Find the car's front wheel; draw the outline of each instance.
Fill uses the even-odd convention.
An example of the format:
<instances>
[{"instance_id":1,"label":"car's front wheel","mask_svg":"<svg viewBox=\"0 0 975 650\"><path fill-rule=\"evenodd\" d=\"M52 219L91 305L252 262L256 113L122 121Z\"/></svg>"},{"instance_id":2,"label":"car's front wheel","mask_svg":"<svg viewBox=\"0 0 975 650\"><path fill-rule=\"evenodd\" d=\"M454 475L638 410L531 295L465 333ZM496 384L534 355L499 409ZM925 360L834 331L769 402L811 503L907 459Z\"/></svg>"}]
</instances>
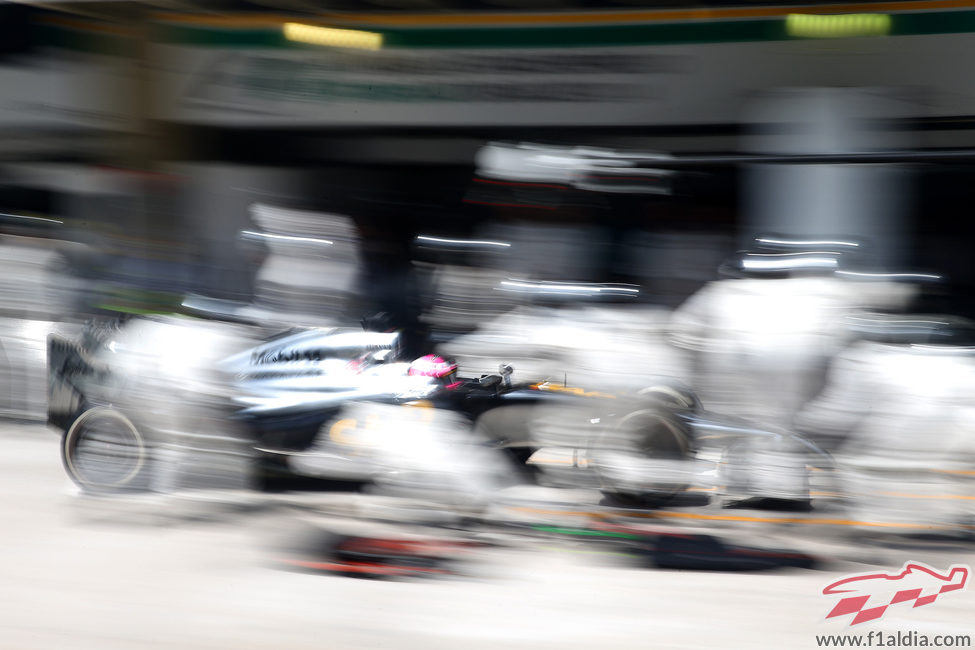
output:
<instances>
[{"instance_id":1,"label":"car's front wheel","mask_svg":"<svg viewBox=\"0 0 975 650\"><path fill-rule=\"evenodd\" d=\"M658 408L639 409L626 415L611 429L605 432L590 451L603 493L609 499L622 505L649 507L669 501L687 488L690 481L690 467L687 462L693 458L692 432L683 422L664 409Z\"/></svg>"}]
</instances>

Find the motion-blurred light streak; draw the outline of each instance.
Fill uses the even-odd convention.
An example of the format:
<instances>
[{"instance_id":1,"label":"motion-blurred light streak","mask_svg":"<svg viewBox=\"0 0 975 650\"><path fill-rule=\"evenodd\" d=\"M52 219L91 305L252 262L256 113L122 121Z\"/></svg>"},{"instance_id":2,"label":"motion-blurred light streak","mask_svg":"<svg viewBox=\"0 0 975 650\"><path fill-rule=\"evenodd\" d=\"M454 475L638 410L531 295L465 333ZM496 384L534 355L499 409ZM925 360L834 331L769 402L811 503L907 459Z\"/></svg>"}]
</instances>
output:
<instances>
[{"instance_id":1,"label":"motion-blurred light streak","mask_svg":"<svg viewBox=\"0 0 975 650\"><path fill-rule=\"evenodd\" d=\"M283 25L283 32L286 38L291 41L323 46L355 49L378 50L382 48L383 42L383 35L379 33L357 30L324 27L320 26L289 22Z\"/></svg>"},{"instance_id":2,"label":"motion-blurred light streak","mask_svg":"<svg viewBox=\"0 0 975 650\"><path fill-rule=\"evenodd\" d=\"M789 14L786 19L786 30L790 36L810 38L834 38L887 35L891 32L892 19L890 15L882 14L810 15L806 14Z\"/></svg>"}]
</instances>

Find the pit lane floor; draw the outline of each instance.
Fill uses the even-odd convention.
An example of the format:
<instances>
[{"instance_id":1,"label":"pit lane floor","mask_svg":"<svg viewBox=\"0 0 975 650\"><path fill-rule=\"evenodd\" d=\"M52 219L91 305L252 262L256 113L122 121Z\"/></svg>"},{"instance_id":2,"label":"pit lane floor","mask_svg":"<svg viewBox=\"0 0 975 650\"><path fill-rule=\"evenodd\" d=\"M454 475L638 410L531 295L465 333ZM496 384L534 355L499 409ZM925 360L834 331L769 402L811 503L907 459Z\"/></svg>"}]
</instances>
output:
<instances>
[{"instance_id":1,"label":"pit lane floor","mask_svg":"<svg viewBox=\"0 0 975 650\"><path fill-rule=\"evenodd\" d=\"M861 547L843 535L821 536L804 527L795 532L768 529L768 522L731 522L751 541L794 542L831 558L823 570L767 573L718 573L640 569L618 564L614 557L536 537L483 555L468 578L390 582L289 572L271 568L275 541L313 513L318 521L365 511L368 498L343 495L227 495L115 501L79 498L60 468L56 434L37 425L0 424L3 542L0 568L0 648L9 649L255 648L434 648L793 648L816 647L815 635L877 630L975 635L975 590L968 590L919 609L893 608L881 621L851 629L842 622L823 620L832 603L820 594L823 586L847 573L879 568L894 569L911 559L939 566L975 560L969 543ZM533 491L509 497L507 507L555 511L564 518L571 493ZM540 521L553 515L540 511L526 521Z\"/></svg>"}]
</instances>

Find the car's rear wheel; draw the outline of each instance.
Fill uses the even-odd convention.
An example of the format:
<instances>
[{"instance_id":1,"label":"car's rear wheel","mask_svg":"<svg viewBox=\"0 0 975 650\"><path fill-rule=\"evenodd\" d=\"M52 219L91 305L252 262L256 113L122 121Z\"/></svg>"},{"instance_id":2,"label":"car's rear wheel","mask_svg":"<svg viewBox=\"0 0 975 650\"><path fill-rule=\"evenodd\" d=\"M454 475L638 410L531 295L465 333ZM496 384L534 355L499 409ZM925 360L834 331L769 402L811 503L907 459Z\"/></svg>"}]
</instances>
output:
<instances>
[{"instance_id":1,"label":"car's rear wheel","mask_svg":"<svg viewBox=\"0 0 975 650\"><path fill-rule=\"evenodd\" d=\"M71 479L82 489L92 492L112 492L144 489L149 457L148 447L144 437L130 419L116 409L105 407L97 407L85 411L76 418L63 436L61 448L64 466Z\"/></svg>"}]
</instances>

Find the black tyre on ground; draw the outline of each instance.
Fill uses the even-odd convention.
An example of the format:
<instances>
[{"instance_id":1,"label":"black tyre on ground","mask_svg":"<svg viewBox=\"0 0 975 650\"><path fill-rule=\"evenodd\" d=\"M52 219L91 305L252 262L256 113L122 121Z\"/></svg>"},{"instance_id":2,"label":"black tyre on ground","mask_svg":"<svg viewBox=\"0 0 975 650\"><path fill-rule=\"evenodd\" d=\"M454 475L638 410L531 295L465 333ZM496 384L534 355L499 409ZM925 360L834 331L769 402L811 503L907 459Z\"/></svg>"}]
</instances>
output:
<instances>
[{"instance_id":1,"label":"black tyre on ground","mask_svg":"<svg viewBox=\"0 0 975 650\"><path fill-rule=\"evenodd\" d=\"M654 507L667 502L688 488L689 477L680 475L656 482L652 487L637 488L619 483L612 470L614 459L630 457L638 460L687 461L693 457L693 439L690 427L666 408L657 406L634 411L621 418L610 431L605 432L596 442L591 451L599 477L602 492L610 503L626 507Z\"/></svg>"}]
</instances>

